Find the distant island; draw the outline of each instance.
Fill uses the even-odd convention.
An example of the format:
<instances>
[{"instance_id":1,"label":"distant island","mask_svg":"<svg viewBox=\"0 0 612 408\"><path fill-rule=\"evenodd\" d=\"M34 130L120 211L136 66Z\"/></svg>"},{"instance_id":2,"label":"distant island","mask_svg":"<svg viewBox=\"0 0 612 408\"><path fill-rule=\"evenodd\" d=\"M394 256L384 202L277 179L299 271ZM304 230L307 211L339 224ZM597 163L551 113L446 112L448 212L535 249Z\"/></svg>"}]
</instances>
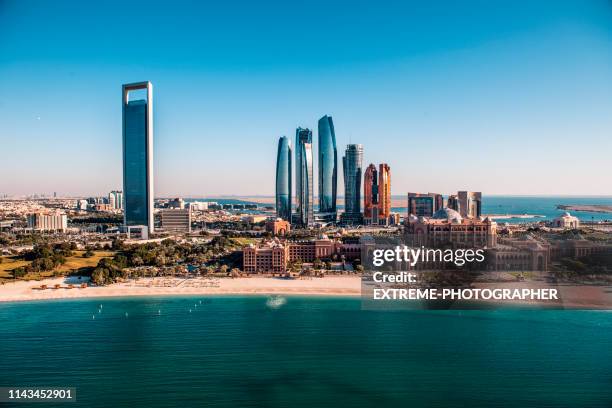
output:
<instances>
[{"instance_id":1,"label":"distant island","mask_svg":"<svg viewBox=\"0 0 612 408\"><path fill-rule=\"evenodd\" d=\"M612 205L563 205L559 204L556 209L586 212L605 213L612 213Z\"/></svg>"}]
</instances>

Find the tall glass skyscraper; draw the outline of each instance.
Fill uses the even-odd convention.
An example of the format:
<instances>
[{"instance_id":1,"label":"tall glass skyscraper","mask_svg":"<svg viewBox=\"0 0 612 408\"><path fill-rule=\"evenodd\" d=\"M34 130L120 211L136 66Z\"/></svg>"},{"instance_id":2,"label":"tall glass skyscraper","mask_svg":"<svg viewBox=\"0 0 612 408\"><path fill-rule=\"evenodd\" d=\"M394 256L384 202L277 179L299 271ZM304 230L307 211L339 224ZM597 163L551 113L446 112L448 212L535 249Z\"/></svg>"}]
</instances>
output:
<instances>
[{"instance_id":1,"label":"tall glass skyscraper","mask_svg":"<svg viewBox=\"0 0 612 408\"><path fill-rule=\"evenodd\" d=\"M278 145L276 168L276 207L277 217L281 218L287 221L291 222L291 210L292 202L291 198L292 188L292 171L291 166L292 160L291 158L292 154L290 141L286 136L282 136L279 140Z\"/></svg>"},{"instance_id":2,"label":"tall glass skyscraper","mask_svg":"<svg viewBox=\"0 0 612 408\"><path fill-rule=\"evenodd\" d=\"M296 214L298 223L303 226L311 226L314 222L313 199L313 163L312 140L312 133L310 129L297 128L296 133L296 151L295 155L296 159Z\"/></svg>"},{"instance_id":3,"label":"tall glass skyscraper","mask_svg":"<svg viewBox=\"0 0 612 408\"><path fill-rule=\"evenodd\" d=\"M325 115L318 122L318 134L319 152L318 156L319 192L319 211L322 213L330 213L335 221L337 191L337 154L335 132L332 117Z\"/></svg>"},{"instance_id":4,"label":"tall glass skyscraper","mask_svg":"<svg viewBox=\"0 0 612 408\"><path fill-rule=\"evenodd\" d=\"M363 153L363 146L360 144L348 144L343 159L343 168L345 188L345 211L342 217L342 222L346 224L356 224L362 222L361 205L361 184Z\"/></svg>"},{"instance_id":5,"label":"tall glass skyscraper","mask_svg":"<svg viewBox=\"0 0 612 408\"><path fill-rule=\"evenodd\" d=\"M123 124L123 174L124 210L124 226L145 226L151 234L154 228L153 215L153 113L152 83L144 82L123 85L122 90ZM146 99L129 100L130 92L146 89Z\"/></svg>"}]
</instances>

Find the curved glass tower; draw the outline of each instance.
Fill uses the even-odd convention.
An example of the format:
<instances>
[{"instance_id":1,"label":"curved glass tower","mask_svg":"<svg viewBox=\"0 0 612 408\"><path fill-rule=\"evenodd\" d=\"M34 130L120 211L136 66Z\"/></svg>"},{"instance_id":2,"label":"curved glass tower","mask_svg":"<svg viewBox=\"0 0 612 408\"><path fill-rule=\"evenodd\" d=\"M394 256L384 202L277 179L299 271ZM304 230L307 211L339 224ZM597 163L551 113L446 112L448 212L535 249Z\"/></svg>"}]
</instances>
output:
<instances>
[{"instance_id":1,"label":"curved glass tower","mask_svg":"<svg viewBox=\"0 0 612 408\"><path fill-rule=\"evenodd\" d=\"M322 213L328 213L332 214L335 221L337 189L337 154L335 132L332 117L325 114L318 122L318 131L319 153L318 157L319 171L319 211Z\"/></svg>"},{"instance_id":2,"label":"curved glass tower","mask_svg":"<svg viewBox=\"0 0 612 408\"><path fill-rule=\"evenodd\" d=\"M314 222L313 199L313 179L312 144L312 133L310 129L297 128L296 133L296 151L295 155L296 159L296 210L298 223L305 227L312 225Z\"/></svg>"},{"instance_id":3,"label":"curved glass tower","mask_svg":"<svg viewBox=\"0 0 612 408\"><path fill-rule=\"evenodd\" d=\"M278 217L290 222L291 220L291 211L292 199L291 201L292 183L291 156L292 154L290 141L286 136L282 136L279 140L278 145L276 168L276 212Z\"/></svg>"}]
</instances>

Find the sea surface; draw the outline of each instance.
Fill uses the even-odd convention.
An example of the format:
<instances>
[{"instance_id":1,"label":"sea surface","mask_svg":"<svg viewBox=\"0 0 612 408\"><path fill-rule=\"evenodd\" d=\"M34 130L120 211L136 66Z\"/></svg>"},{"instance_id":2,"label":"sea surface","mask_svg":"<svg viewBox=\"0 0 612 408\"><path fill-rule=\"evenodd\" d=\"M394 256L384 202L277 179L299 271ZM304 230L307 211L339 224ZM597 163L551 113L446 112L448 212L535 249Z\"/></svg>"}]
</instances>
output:
<instances>
[{"instance_id":1,"label":"sea surface","mask_svg":"<svg viewBox=\"0 0 612 408\"><path fill-rule=\"evenodd\" d=\"M271 302L265 297L188 297L91 299L0 304L0 386L52 386L77 388L77 402L66 404L38 403L31 406L108 407L438 407L612 407L612 312L508 310L484 311L362 311L359 298L287 297L285 302ZM19 408L29 404L13 404Z\"/></svg>"},{"instance_id":2,"label":"sea surface","mask_svg":"<svg viewBox=\"0 0 612 408\"><path fill-rule=\"evenodd\" d=\"M520 215L526 214L539 216L532 218L524 218L496 219L500 223L530 223L542 221L550 221L568 211L559 209L558 210L557 205L608 205L612 206L612 197L573 197L561 196L557 197L551 196L542 197L530 196L483 196L482 201L482 215L503 215L507 214ZM612 213L607 213L574 211L568 210L571 214L577 217L582 221L608 221L612 220ZM407 207L393 207L392 211L403 215L407 212Z\"/></svg>"},{"instance_id":3,"label":"sea surface","mask_svg":"<svg viewBox=\"0 0 612 408\"><path fill-rule=\"evenodd\" d=\"M557 205L612 205L612 197L608 196L597 197L593 196L586 197L554 196L484 196L482 200L482 211L483 215L492 214L511 214L520 215L525 214L542 216L540 217L524 219L518 218L496 220L501 223L528 223L552 220L567 211L557 209ZM585 212L571 211L569 212L583 221L612 221L612 213ZM253 202L236 199L195 199L187 198L185 202L198 201L216 201L222 204L258 204ZM407 210L405 206L392 207L392 212L400 213L403 217ZM405 199L405 196L392 195L393 199ZM344 205L338 205L339 210L344 211ZM241 212L253 212L243 210Z\"/></svg>"}]
</instances>

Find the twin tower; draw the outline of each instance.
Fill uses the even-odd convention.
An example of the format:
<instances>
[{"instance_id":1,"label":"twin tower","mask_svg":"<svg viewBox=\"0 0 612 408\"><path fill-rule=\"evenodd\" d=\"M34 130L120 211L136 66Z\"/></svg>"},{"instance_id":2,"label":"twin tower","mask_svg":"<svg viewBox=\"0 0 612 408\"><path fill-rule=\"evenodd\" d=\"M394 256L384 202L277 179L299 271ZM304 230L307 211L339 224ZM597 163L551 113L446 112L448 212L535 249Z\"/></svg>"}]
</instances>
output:
<instances>
[{"instance_id":1,"label":"twin tower","mask_svg":"<svg viewBox=\"0 0 612 408\"><path fill-rule=\"evenodd\" d=\"M276 202L277 216L298 225L305 227L312 226L316 222L335 222L337 217L337 181L338 175L336 139L332 117L325 114L318 122L318 188L319 210L315 218L314 207L313 164L313 150L312 131L300 127L296 129L295 156L295 185L296 202L295 213L292 214L292 149L290 140L285 136L280 137L278 144L276 174ZM361 199L360 194L363 154L363 147L357 144L348 145L343 160L345 187L345 218L359 218L361 214Z\"/></svg>"}]
</instances>

